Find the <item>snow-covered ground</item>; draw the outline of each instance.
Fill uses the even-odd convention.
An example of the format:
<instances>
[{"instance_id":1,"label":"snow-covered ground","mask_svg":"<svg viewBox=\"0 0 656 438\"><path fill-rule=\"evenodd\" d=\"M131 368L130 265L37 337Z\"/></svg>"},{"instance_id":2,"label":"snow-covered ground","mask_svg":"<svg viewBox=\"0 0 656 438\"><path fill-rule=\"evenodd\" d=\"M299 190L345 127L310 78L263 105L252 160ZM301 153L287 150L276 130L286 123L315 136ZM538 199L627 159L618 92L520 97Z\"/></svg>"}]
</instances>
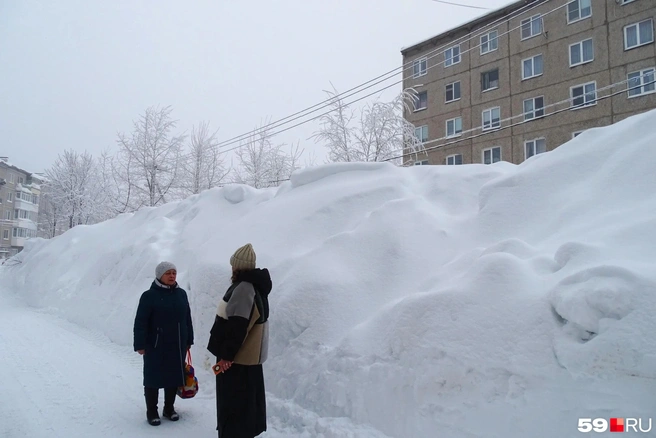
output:
<instances>
[{"instance_id":1,"label":"snow-covered ground","mask_svg":"<svg viewBox=\"0 0 656 438\"><path fill-rule=\"evenodd\" d=\"M214 387L206 345L217 303L228 285L230 254L246 242L254 244L259 264L272 272L270 360L265 365L271 430L264 437L568 438L582 436L576 428L580 417L656 417L656 130L656 110L605 128L590 130L552 152L534 157L518 166L503 162L492 165L394 167L386 164L334 164L300 171L278 189L256 190L241 185L212 190L178 203L141 211L93 226L80 226L51 241L36 240L1 270L0 363L13 379L0 407L0 436L141 436L156 434L215 436ZM131 349L132 324L139 294L151 283L155 265L164 258L177 264L179 280L191 298L196 338L192 351L202 390L196 399L178 401L183 421L152 428L144 422L140 359Z\"/></svg>"}]
</instances>

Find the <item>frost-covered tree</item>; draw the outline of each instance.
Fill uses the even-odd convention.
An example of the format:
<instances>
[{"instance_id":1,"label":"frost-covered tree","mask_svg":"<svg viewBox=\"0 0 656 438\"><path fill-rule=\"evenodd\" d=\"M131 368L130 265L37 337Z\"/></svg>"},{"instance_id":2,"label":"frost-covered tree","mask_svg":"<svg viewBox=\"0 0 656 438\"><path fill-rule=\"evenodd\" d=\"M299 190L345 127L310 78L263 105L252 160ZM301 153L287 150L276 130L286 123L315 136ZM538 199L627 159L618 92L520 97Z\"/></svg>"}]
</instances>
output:
<instances>
[{"instance_id":1,"label":"frost-covered tree","mask_svg":"<svg viewBox=\"0 0 656 438\"><path fill-rule=\"evenodd\" d=\"M60 154L54 164L45 172L46 180L43 186L45 199L45 213L44 221L48 223L49 234L56 234L59 226L64 222L69 230L77 225L94 223L105 218L106 202L101 180L98 169L93 157L86 152L81 154L72 150L68 150Z\"/></svg>"},{"instance_id":2,"label":"frost-covered tree","mask_svg":"<svg viewBox=\"0 0 656 438\"><path fill-rule=\"evenodd\" d=\"M416 98L414 90L405 90L390 102L375 101L367 105L361 110L357 119L354 110L349 108L337 91L325 91L330 97L331 112L322 116L320 120L321 128L311 137L320 142L329 149L328 161L335 162L360 162L387 161L400 162L396 157L400 156L409 143L416 144L414 133L414 126L403 117L404 109L409 107Z\"/></svg>"},{"instance_id":3,"label":"frost-covered tree","mask_svg":"<svg viewBox=\"0 0 656 438\"><path fill-rule=\"evenodd\" d=\"M257 188L273 187L288 179L293 171L297 169L303 150L299 150L299 144L291 147L289 153L284 150L285 144L274 144L268 128L264 125L254 130L252 135L235 151L238 158L238 166L235 177L234 182L248 185Z\"/></svg>"},{"instance_id":4,"label":"frost-covered tree","mask_svg":"<svg viewBox=\"0 0 656 438\"><path fill-rule=\"evenodd\" d=\"M226 178L230 171L225 168L224 159L218 147L219 143L216 138L217 131L211 132L209 126L209 122L202 122L197 127L193 126L189 144L189 151L184 157L181 164L182 168L180 187L184 195L197 194L204 190L218 186Z\"/></svg>"},{"instance_id":5,"label":"frost-covered tree","mask_svg":"<svg viewBox=\"0 0 656 438\"><path fill-rule=\"evenodd\" d=\"M184 135L174 135L173 131L178 123L171 118L172 107L168 106L163 108L149 107L139 119L133 122L133 130L131 134L127 135L120 133L118 137L119 152L111 164L114 180L120 185L116 194L120 197L114 201L116 205L124 205L123 211L134 211L143 206L156 206L167 202L169 194L179 178L181 164L180 160L183 143L185 139Z\"/></svg>"}]
</instances>

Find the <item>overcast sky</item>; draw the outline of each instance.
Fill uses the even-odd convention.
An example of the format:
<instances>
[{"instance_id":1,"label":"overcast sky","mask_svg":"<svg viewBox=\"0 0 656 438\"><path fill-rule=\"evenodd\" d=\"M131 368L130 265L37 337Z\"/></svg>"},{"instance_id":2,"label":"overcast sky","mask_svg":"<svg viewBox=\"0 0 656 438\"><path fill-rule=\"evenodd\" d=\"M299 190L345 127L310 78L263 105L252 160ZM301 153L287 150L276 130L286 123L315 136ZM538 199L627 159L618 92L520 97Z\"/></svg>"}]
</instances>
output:
<instances>
[{"instance_id":1,"label":"overcast sky","mask_svg":"<svg viewBox=\"0 0 656 438\"><path fill-rule=\"evenodd\" d=\"M116 150L116 132L130 132L133 122L148 106L171 105L180 132L190 130L193 124L206 119L218 130L220 141L245 133L267 118L276 120L324 100L331 81L341 92L401 65L400 49L481 15L484 11L441 4L430 0L25 0L0 0L0 156L8 156L11 162L31 172L40 172L51 165L59 153L69 148L99 155L103 149ZM310 123L275 137L280 142L300 141L307 154L313 150L322 161L326 151L309 138L319 125ZM460 0L466 4L497 8L509 0ZM400 85L391 89L397 94Z\"/></svg>"}]
</instances>

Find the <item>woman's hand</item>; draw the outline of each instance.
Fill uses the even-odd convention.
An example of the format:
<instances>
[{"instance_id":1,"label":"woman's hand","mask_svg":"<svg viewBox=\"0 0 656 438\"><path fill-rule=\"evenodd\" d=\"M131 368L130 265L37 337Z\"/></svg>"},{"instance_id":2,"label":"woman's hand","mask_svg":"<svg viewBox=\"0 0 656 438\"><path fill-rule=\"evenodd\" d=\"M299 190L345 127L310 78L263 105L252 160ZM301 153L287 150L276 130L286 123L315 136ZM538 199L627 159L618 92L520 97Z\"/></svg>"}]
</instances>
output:
<instances>
[{"instance_id":1,"label":"woman's hand","mask_svg":"<svg viewBox=\"0 0 656 438\"><path fill-rule=\"evenodd\" d=\"M215 371L215 375L219 373L216 371L223 372L224 372L228 370L231 366L233 362L222 359L213 367Z\"/></svg>"},{"instance_id":2,"label":"woman's hand","mask_svg":"<svg viewBox=\"0 0 656 438\"><path fill-rule=\"evenodd\" d=\"M141 349L143 350L137 350L137 351L140 355L144 355L145 354L145 350Z\"/></svg>"}]
</instances>

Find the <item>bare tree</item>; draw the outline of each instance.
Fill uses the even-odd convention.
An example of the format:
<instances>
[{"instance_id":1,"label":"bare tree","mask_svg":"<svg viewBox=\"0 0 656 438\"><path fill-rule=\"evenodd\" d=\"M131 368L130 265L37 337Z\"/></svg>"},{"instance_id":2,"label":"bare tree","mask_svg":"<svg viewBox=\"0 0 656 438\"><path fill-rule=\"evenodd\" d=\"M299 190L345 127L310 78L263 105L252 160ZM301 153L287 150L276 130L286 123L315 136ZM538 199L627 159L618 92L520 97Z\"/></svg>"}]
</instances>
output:
<instances>
[{"instance_id":1,"label":"bare tree","mask_svg":"<svg viewBox=\"0 0 656 438\"><path fill-rule=\"evenodd\" d=\"M198 127L194 126L190 138L190 151L182 163L183 169L182 182L181 187L185 194L197 194L204 190L213 188L219 185L226 178L230 171L225 168L224 161L218 148L219 144L216 138L217 131L211 132L210 131L208 122L201 122Z\"/></svg>"},{"instance_id":2,"label":"bare tree","mask_svg":"<svg viewBox=\"0 0 656 438\"><path fill-rule=\"evenodd\" d=\"M116 174L115 178L122 181L125 187L122 191L121 196L126 211L133 211L144 205L151 206L159 205L167 202L167 196L178 179L180 171L180 155L185 135L175 136L172 132L176 126L177 122L171 119L172 108L168 106L164 108L152 107L147 108L144 113L134 124L132 133L128 136L122 133L118 134L119 154L113 165L113 170Z\"/></svg>"},{"instance_id":3,"label":"bare tree","mask_svg":"<svg viewBox=\"0 0 656 438\"><path fill-rule=\"evenodd\" d=\"M330 97L330 106L333 110L319 119L322 127L319 131L312 136L317 141L323 141L325 146L329 149L329 161L334 162L343 162L358 161L352 156L353 152L352 137L353 137L351 124L354 117L353 111L346 106L336 89L331 83L334 91L324 90Z\"/></svg>"},{"instance_id":4,"label":"bare tree","mask_svg":"<svg viewBox=\"0 0 656 438\"><path fill-rule=\"evenodd\" d=\"M241 146L236 152L239 161L239 165L233 182L249 185L256 188L261 188L277 186L283 181L288 180L292 173L297 167L304 150L299 150L300 144L291 147L288 154L283 150L285 143L274 145L267 127L263 126L255 129L253 133Z\"/></svg>"},{"instance_id":5,"label":"bare tree","mask_svg":"<svg viewBox=\"0 0 656 438\"><path fill-rule=\"evenodd\" d=\"M49 239L61 234L67 229L63 227L63 222L64 222L61 205L55 201L52 195L47 181L45 181L41 186L41 192L39 198L38 222L37 227L38 236Z\"/></svg>"},{"instance_id":6,"label":"bare tree","mask_svg":"<svg viewBox=\"0 0 656 438\"><path fill-rule=\"evenodd\" d=\"M320 118L321 127L312 137L318 142L322 141L329 150L329 161L338 162L360 161L358 162L385 161L399 162L397 157L409 143L416 146L416 139L414 133L414 126L403 117L404 109L409 107L410 103L416 98L414 90L407 89L390 102L384 102L376 101L364 107L361 111L359 119L354 122L354 113L346 105L336 91L326 91L331 97L331 106L333 110Z\"/></svg>"}]
</instances>

